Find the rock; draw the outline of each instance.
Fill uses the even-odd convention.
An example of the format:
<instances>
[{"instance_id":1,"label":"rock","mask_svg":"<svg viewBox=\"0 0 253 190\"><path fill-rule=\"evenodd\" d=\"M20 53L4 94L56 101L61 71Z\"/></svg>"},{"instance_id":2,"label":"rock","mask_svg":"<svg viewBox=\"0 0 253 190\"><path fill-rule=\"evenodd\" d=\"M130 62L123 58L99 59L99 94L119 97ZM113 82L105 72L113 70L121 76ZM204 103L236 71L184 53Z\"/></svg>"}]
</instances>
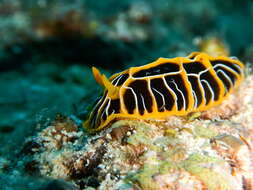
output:
<instances>
[{"instance_id":1,"label":"rock","mask_svg":"<svg viewBox=\"0 0 253 190\"><path fill-rule=\"evenodd\" d=\"M253 133L253 123L252 119L253 111L253 84L252 76L247 76L239 89L229 99L219 106L209 111L209 117L202 119L204 113L199 117L190 116L180 117L170 117L164 120L132 120L126 119L115 122L106 130L102 131L95 136L87 136L83 133L79 136L75 136L76 140L68 143L63 143L59 148L52 140L56 134L48 131L55 131L66 136L74 132L78 134L79 129L75 127L75 124L67 119L57 119L52 126L47 127L43 132L39 133L37 139L46 138L41 143L46 149L42 152L37 152L34 156L39 163L39 170L42 176L48 176L54 178L62 178L66 180L70 180L80 188L95 188L100 190L123 189L133 190L137 189L162 190L170 190L177 189L184 190L203 189L214 190L218 189L223 190L243 190L244 186L251 190L253 175L252 177L253 161L252 157ZM86 143L80 140L85 135ZM227 106L234 104L238 106ZM215 110L220 110L216 114ZM240 101L240 105L236 104Z\"/></svg>"}]
</instances>

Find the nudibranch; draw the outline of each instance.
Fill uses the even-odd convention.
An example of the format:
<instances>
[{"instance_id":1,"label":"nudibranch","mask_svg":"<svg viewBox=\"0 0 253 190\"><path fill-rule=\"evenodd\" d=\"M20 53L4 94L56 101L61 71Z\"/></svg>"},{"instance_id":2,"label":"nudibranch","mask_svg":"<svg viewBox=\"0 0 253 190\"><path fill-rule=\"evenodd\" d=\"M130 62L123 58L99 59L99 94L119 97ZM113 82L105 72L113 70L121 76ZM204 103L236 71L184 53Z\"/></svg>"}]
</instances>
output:
<instances>
[{"instance_id":1,"label":"nudibranch","mask_svg":"<svg viewBox=\"0 0 253 190\"><path fill-rule=\"evenodd\" d=\"M160 58L153 62L143 66L133 67L119 73L112 75L109 79L93 66L92 70L96 82L104 88L103 94L97 101L87 120L83 125L88 131L93 132L99 131L103 129L116 119L123 118L134 118L141 119L160 118L165 118L172 115L179 116L186 115L191 112L197 112L207 110L212 107L220 104L239 84L243 78L243 72L244 66L237 58L221 56L213 57L205 53L194 52L186 57L166 58Z\"/></svg>"}]
</instances>

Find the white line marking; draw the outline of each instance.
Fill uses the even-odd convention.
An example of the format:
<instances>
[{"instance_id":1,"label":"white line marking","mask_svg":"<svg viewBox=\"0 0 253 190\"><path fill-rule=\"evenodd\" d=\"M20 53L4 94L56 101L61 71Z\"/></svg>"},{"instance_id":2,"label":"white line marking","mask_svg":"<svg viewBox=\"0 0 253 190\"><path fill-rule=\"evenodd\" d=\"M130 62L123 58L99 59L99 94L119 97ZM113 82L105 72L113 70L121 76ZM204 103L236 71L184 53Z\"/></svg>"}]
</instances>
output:
<instances>
[{"instance_id":1,"label":"white line marking","mask_svg":"<svg viewBox=\"0 0 253 190\"><path fill-rule=\"evenodd\" d=\"M174 98L175 97L174 101L175 101L176 108L178 111L177 99L178 99L175 92L169 87L164 77L162 77L164 84L168 90L172 93L173 93Z\"/></svg>"},{"instance_id":2,"label":"white line marking","mask_svg":"<svg viewBox=\"0 0 253 190\"><path fill-rule=\"evenodd\" d=\"M108 98L109 100L105 110L106 110L106 117L108 117L108 110L110 106L111 102L111 98Z\"/></svg>"},{"instance_id":3,"label":"white line marking","mask_svg":"<svg viewBox=\"0 0 253 190\"><path fill-rule=\"evenodd\" d=\"M176 88L180 93L183 99L183 105L185 111L186 109L186 101L183 93L178 87L178 86L174 80L170 81L176 86Z\"/></svg>"},{"instance_id":4,"label":"white line marking","mask_svg":"<svg viewBox=\"0 0 253 190\"><path fill-rule=\"evenodd\" d=\"M233 86L233 83L229 76L222 70L219 69L217 72L218 75L219 71L228 81L229 82L231 87ZM224 85L227 93L228 90L230 89L226 89L228 88Z\"/></svg>"},{"instance_id":5,"label":"white line marking","mask_svg":"<svg viewBox=\"0 0 253 190\"><path fill-rule=\"evenodd\" d=\"M197 108L198 101L197 98L195 91L192 89L192 91L194 99L194 108Z\"/></svg>"},{"instance_id":6,"label":"white line marking","mask_svg":"<svg viewBox=\"0 0 253 190\"><path fill-rule=\"evenodd\" d=\"M99 119L101 120L102 117L105 110L105 108L101 114L99 114L101 112L101 108L105 106L104 105L108 97L108 95L106 95L106 98L105 98L103 103L101 105L97 112L96 118L96 124L99 118L97 118L98 115L100 115L101 118Z\"/></svg>"},{"instance_id":7,"label":"white line marking","mask_svg":"<svg viewBox=\"0 0 253 190\"><path fill-rule=\"evenodd\" d=\"M221 64L217 64L213 67L215 70L216 67L220 67L224 68L229 71L233 73L233 74L237 76L238 74L239 76L238 72L237 72L231 68L225 65Z\"/></svg>"},{"instance_id":8,"label":"white line marking","mask_svg":"<svg viewBox=\"0 0 253 190\"><path fill-rule=\"evenodd\" d=\"M242 68L238 65L236 64L232 64L236 67L237 67L240 72L241 74L242 72Z\"/></svg>"},{"instance_id":9,"label":"white line marking","mask_svg":"<svg viewBox=\"0 0 253 190\"><path fill-rule=\"evenodd\" d=\"M145 109L146 111L147 109L145 105L144 98L142 94L140 94L142 100L143 108L144 106L144 111L145 113Z\"/></svg>"},{"instance_id":10,"label":"white line marking","mask_svg":"<svg viewBox=\"0 0 253 190\"><path fill-rule=\"evenodd\" d=\"M118 86L117 85L122 77L124 76L122 75L121 74L118 78L118 79L114 86Z\"/></svg>"},{"instance_id":11,"label":"white line marking","mask_svg":"<svg viewBox=\"0 0 253 190\"><path fill-rule=\"evenodd\" d=\"M130 89L131 90L134 96L135 100L135 106L137 110L137 112L139 112L138 103L137 95L136 94L132 88L130 87L125 87L123 88Z\"/></svg>"},{"instance_id":12,"label":"white line marking","mask_svg":"<svg viewBox=\"0 0 253 190\"><path fill-rule=\"evenodd\" d=\"M214 100L214 94L213 90L210 85L209 82L203 79L200 81L206 83L210 91L212 96L211 99L213 102Z\"/></svg>"},{"instance_id":13,"label":"white line marking","mask_svg":"<svg viewBox=\"0 0 253 190\"><path fill-rule=\"evenodd\" d=\"M157 76L159 76L166 75L166 76L179 74L183 71L179 70L181 71L174 72L166 73L155 75L140 77L131 77L135 79L137 78L138 79L143 79L152 77L157 78Z\"/></svg>"},{"instance_id":14,"label":"white line marking","mask_svg":"<svg viewBox=\"0 0 253 190\"><path fill-rule=\"evenodd\" d=\"M94 124L97 123L97 119L99 118L97 118L100 108L101 110L101 107L104 103L106 99L106 98L105 98L103 103L99 106L99 110L98 108L96 115L94 111L98 106L103 99L105 95L103 95L98 102L94 107L92 113L91 112L92 122L92 126L96 125ZM107 95L105 96L107 97Z\"/></svg>"},{"instance_id":15,"label":"white line marking","mask_svg":"<svg viewBox=\"0 0 253 190\"><path fill-rule=\"evenodd\" d=\"M158 109L164 110L165 108L165 99L163 94L154 88L151 88L158 93L162 98L163 104L161 108Z\"/></svg>"},{"instance_id":16,"label":"white line marking","mask_svg":"<svg viewBox=\"0 0 253 190\"><path fill-rule=\"evenodd\" d=\"M158 108L157 104L154 93L153 92L151 89L150 79L148 79L147 83L148 81L148 89L150 94L152 98L152 103L154 103Z\"/></svg>"}]
</instances>

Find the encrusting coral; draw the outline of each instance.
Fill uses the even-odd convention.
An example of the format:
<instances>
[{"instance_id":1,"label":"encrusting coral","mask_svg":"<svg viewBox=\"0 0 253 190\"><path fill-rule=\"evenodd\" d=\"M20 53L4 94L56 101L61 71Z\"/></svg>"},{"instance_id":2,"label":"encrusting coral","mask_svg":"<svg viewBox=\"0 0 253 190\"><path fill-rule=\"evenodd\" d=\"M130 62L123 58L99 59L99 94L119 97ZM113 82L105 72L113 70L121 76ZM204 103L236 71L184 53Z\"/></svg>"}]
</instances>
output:
<instances>
[{"instance_id":1,"label":"encrusting coral","mask_svg":"<svg viewBox=\"0 0 253 190\"><path fill-rule=\"evenodd\" d=\"M253 75L248 75L240 87L224 102L219 106L202 113L180 117L172 116L165 120L119 120L106 130L101 132L95 136L87 136L69 118L58 119L32 139L41 147L34 150L33 161L36 161L40 175L55 178L62 178L74 184L77 189L137 190L141 189L146 190L207 190L249 190L253 188L253 159L252 155L253 141Z\"/></svg>"}]
</instances>

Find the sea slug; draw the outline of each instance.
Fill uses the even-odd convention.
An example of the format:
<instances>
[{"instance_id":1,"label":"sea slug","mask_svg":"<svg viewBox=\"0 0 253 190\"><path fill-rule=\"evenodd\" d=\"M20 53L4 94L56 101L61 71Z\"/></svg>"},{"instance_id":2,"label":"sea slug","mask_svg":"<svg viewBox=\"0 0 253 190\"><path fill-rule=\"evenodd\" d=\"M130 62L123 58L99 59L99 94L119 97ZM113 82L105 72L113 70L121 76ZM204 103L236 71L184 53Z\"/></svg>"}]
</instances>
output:
<instances>
[{"instance_id":1,"label":"sea slug","mask_svg":"<svg viewBox=\"0 0 253 190\"><path fill-rule=\"evenodd\" d=\"M95 80L104 88L104 93L97 101L87 120L84 125L91 133L105 128L109 123L118 118L137 118L141 119L156 118L164 118L173 115L186 115L191 112L195 112L207 110L212 107L220 104L239 84L243 78L243 72L244 66L237 58L221 56L213 57L205 53L193 52L188 57L164 58L160 58L153 62L143 66L136 67L132 67L122 72L115 74L108 79L105 75L103 75L94 66L92 69Z\"/></svg>"}]
</instances>

